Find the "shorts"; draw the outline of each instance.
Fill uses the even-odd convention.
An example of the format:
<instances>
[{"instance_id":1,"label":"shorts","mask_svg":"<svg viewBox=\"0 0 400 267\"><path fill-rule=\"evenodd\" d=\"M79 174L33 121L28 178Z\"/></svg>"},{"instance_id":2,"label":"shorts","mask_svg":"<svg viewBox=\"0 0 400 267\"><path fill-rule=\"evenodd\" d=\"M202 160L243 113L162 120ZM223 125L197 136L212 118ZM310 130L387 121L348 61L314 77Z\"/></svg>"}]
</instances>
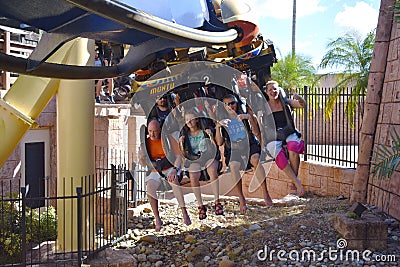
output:
<instances>
[{"instance_id":1,"label":"shorts","mask_svg":"<svg viewBox=\"0 0 400 267\"><path fill-rule=\"evenodd\" d=\"M257 153L260 154L261 152L261 147L259 143L254 143L250 145L250 148L248 158L248 163L247 161L245 165L244 159L243 159L241 154L239 153L234 153L233 156L230 150L226 150L224 154L225 158L225 161L226 165L229 165L229 162L232 161L240 162L241 163L241 167L242 169L247 168L247 164L248 164L252 155Z\"/></svg>"},{"instance_id":2,"label":"shorts","mask_svg":"<svg viewBox=\"0 0 400 267\"><path fill-rule=\"evenodd\" d=\"M189 168L190 165L194 163L197 164L198 164L203 168L207 168L212 161L210 160L213 158L215 159L213 160L220 161L221 159L221 155L219 149L215 146L214 148L200 154L201 155L200 158L193 160L186 159L184 164L185 168Z\"/></svg>"},{"instance_id":3,"label":"shorts","mask_svg":"<svg viewBox=\"0 0 400 267\"><path fill-rule=\"evenodd\" d=\"M149 175L145 177L145 182L146 184L149 180L153 180L159 182L161 185L162 181L161 179L165 178L163 177L161 177L161 175L156 171L151 171ZM173 169L172 167L171 167L161 172L165 175L166 178L169 174Z\"/></svg>"},{"instance_id":4,"label":"shorts","mask_svg":"<svg viewBox=\"0 0 400 267\"><path fill-rule=\"evenodd\" d=\"M271 141L273 142L269 142L266 147L267 151L267 152L272 158L276 158L280 151L282 150L283 146L283 142L281 141ZM286 143L293 141L299 143L302 141L299 137L297 133L293 133L286 138Z\"/></svg>"}]
</instances>

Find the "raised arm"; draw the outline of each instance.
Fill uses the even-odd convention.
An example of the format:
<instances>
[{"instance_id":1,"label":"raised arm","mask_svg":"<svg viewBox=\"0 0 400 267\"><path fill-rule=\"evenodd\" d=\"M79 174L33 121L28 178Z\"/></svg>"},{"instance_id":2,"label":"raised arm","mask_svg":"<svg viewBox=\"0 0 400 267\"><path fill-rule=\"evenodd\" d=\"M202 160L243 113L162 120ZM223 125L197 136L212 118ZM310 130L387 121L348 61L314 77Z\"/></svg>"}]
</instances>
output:
<instances>
[{"instance_id":1,"label":"raised arm","mask_svg":"<svg viewBox=\"0 0 400 267\"><path fill-rule=\"evenodd\" d=\"M215 141L218 146L220 146L224 144L224 140L222 136L222 126L220 122L216 121L216 126Z\"/></svg>"},{"instance_id":2,"label":"raised arm","mask_svg":"<svg viewBox=\"0 0 400 267\"><path fill-rule=\"evenodd\" d=\"M253 135L254 134L259 140L261 136L260 129L257 119L256 115L254 113L250 107L248 106L247 108L249 116L249 120Z\"/></svg>"},{"instance_id":3,"label":"raised arm","mask_svg":"<svg viewBox=\"0 0 400 267\"><path fill-rule=\"evenodd\" d=\"M247 119L249 121L252 133L258 138L260 137L260 129L258 124L257 119L250 107L247 107L247 109L248 113L238 115L238 119L241 120Z\"/></svg>"},{"instance_id":4,"label":"raised arm","mask_svg":"<svg viewBox=\"0 0 400 267\"><path fill-rule=\"evenodd\" d=\"M306 102L301 96L296 93L293 93L293 97L292 99L288 99L288 103L294 108L304 108L306 106Z\"/></svg>"}]
</instances>

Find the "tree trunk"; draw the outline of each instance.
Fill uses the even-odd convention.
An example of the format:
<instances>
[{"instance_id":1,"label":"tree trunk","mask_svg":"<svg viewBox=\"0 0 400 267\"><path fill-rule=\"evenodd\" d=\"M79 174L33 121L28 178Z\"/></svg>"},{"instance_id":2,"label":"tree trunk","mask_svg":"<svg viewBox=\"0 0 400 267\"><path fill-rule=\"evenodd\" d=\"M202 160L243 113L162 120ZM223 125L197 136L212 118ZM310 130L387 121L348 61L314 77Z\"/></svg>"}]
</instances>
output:
<instances>
[{"instance_id":1,"label":"tree trunk","mask_svg":"<svg viewBox=\"0 0 400 267\"><path fill-rule=\"evenodd\" d=\"M292 56L296 55L295 54L295 47L296 31L296 0L293 0L293 10L292 27Z\"/></svg>"}]
</instances>

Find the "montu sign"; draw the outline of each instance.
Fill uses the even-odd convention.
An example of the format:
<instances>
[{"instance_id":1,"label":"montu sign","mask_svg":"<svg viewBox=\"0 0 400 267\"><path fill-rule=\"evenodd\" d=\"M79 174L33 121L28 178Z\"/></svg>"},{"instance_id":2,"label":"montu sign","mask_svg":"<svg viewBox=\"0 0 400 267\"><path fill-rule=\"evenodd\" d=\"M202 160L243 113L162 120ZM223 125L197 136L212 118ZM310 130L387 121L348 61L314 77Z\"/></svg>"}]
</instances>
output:
<instances>
[{"instance_id":1,"label":"montu sign","mask_svg":"<svg viewBox=\"0 0 400 267\"><path fill-rule=\"evenodd\" d=\"M169 91L173 89L174 89L175 85L178 80L183 78L183 74L178 74L180 75L171 76L163 78L150 80L142 82L134 81L132 85L132 89L131 91L132 93L136 93L140 91L147 92L149 96L150 95L157 95L168 92Z\"/></svg>"},{"instance_id":2,"label":"montu sign","mask_svg":"<svg viewBox=\"0 0 400 267\"><path fill-rule=\"evenodd\" d=\"M190 80L197 81L201 81L208 82L209 80L205 80L203 76L211 76L210 74L214 71L223 67L224 65L220 63L208 64L206 66L206 70L204 70L204 64L196 64L194 63L189 66L191 67L190 71L186 70L176 75L172 75L167 77L156 79L152 79L145 81L141 82L137 81L133 81L132 85L131 94L140 92L140 97L152 96L156 96L156 97L174 89L175 87L183 84L187 84ZM198 67L198 69L195 68Z\"/></svg>"}]
</instances>

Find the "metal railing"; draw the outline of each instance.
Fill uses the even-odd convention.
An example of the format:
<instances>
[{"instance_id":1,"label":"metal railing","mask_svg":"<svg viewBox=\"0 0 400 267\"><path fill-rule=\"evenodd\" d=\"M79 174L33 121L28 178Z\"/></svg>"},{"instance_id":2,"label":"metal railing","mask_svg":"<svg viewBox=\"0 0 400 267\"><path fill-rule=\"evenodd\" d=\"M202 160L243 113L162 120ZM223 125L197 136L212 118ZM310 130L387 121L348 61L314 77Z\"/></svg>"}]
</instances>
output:
<instances>
[{"instance_id":1,"label":"metal railing","mask_svg":"<svg viewBox=\"0 0 400 267\"><path fill-rule=\"evenodd\" d=\"M303 109L297 109L295 123L297 128L301 131L306 144L306 150L303 157L305 161L316 161L331 164L338 166L355 169L357 165L359 139L363 113L364 111L364 103L365 95L361 94L357 96L359 104L356 110L353 120L354 128L350 127L350 122L345 112L346 104L350 98L352 88L348 88L338 97L338 101L333 109L332 116L330 120L325 119L326 108L325 104L330 92L330 88L313 88L311 91L306 85L300 95L307 100L307 108Z\"/></svg>"},{"instance_id":2,"label":"metal railing","mask_svg":"<svg viewBox=\"0 0 400 267\"><path fill-rule=\"evenodd\" d=\"M133 204L135 208L140 202L146 202L147 200L146 188L145 179L147 171L147 169L139 168L138 169L138 165L134 162L132 165L132 170L131 168L130 174L131 176L129 180L130 200Z\"/></svg>"},{"instance_id":3,"label":"metal railing","mask_svg":"<svg viewBox=\"0 0 400 267\"><path fill-rule=\"evenodd\" d=\"M103 169L101 175L97 174L78 179L68 178L60 179L57 186L59 192L51 192L55 189L50 189L49 180L45 180L47 191L45 197L26 197L30 186L21 186L19 180L0 180L0 266L32 266L36 265L67 266L80 266L85 259L93 257L98 252L114 244L122 239L127 232L128 182L127 170L123 165L119 166L112 165L110 169ZM20 193L14 193L16 187L20 188ZM37 203L45 203L39 208Z\"/></svg>"}]
</instances>

